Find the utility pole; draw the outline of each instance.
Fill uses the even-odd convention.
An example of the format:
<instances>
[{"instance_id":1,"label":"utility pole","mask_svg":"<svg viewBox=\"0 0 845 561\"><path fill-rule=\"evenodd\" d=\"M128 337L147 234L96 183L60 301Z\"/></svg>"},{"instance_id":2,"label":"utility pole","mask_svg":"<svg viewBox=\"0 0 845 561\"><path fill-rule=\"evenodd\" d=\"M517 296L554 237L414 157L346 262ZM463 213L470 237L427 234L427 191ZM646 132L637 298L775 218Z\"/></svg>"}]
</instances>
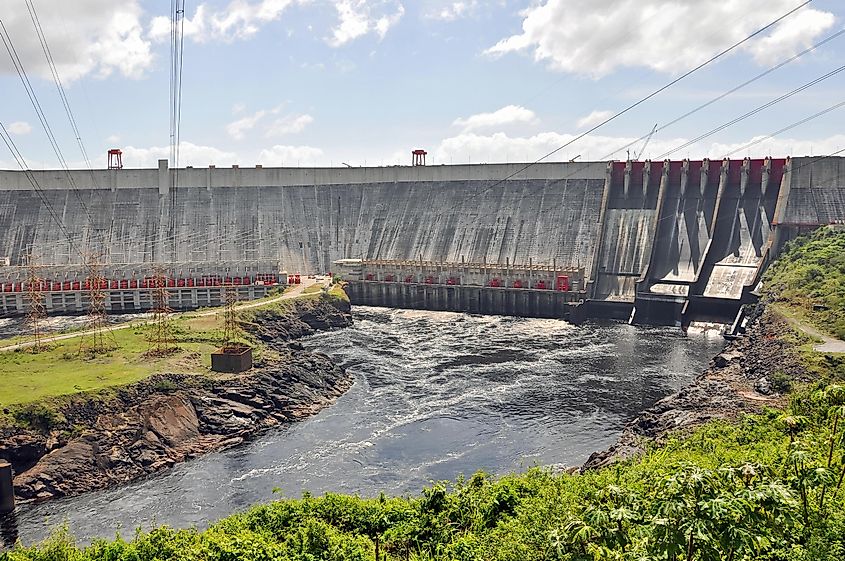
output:
<instances>
[{"instance_id":1,"label":"utility pole","mask_svg":"<svg viewBox=\"0 0 845 561\"><path fill-rule=\"evenodd\" d=\"M29 252L27 259L26 300L28 304L27 324L30 332L33 338L33 344L29 348L32 353L38 353L45 349L42 339L43 335L42 330L42 322L46 317L43 292L41 291L43 280L40 274L40 267L36 264L36 260L33 254Z\"/></svg>"}]
</instances>

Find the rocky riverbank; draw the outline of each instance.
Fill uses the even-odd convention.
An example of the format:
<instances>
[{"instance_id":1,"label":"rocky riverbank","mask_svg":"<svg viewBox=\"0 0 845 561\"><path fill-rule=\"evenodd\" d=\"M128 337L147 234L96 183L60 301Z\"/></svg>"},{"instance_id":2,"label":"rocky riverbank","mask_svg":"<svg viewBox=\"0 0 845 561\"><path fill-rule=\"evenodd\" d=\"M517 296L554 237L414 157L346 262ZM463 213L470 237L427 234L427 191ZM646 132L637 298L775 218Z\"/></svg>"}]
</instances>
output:
<instances>
[{"instance_id":1,"label":"rocky riverbank","mask_svg":"<svg viewBox=\"0 0 845 561\"><path fill-rule=\"evenodd\" d=\"M6 427L1 430L0 457L11 461L15 472L15 493L20 501L40 501L102 488L139 478L208 452L237 445L270 427L306 418L331 404L351 386L353 379L325 355L305 350L295 339L322 330L347 327L352 321L348 302L337 299L294 300L290 309L259 311L245 328L271 350L246 374L221 377L173 373L161 374L105 394L75 396L63 402L47 424L38 429Z\"/></svg>"},{"instance_id":2,"label":"rocky riverbank","mask_svg":"<svg viewBox=\"0 0 845 561\"><path fill-rule=\"evenodd\" d=\"M764 406L781 406L785 404L782 393L793 382L809 382L811 377L795 354L793 344L787 342L784 336L788 334L795 338L801 337L783 319L768 311L760 304L760 310L744 335L728 343L724 351L714 358L707 369L690 384L673 394L659 401L626 425L620 438L609 449L592 454L580 470L598 469L621 459L633 457L642 453L649 442L661 442L668 434L691 430L713 419L733 420L744 414L760 412Z\"/></svg>"}]
</instances>

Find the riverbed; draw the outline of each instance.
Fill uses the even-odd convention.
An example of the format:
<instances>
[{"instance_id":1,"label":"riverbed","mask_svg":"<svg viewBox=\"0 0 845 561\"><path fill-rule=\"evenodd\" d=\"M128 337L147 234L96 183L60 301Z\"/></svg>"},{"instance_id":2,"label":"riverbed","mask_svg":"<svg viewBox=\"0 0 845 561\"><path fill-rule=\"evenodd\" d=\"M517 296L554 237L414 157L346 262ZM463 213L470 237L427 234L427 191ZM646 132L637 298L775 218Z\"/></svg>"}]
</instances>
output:
<instances>
[{"instance_id":1,"label":"riverbed","mask_svg":"<svg viewBox=\"0 0 845 561\"><path fill-rule=\"evenodd\" d=\"M592 323L577 327L562 321L384 309L357 307L352 328L315 335L301 341L308 348L324 352L345 366L355 379L355 385L334 406L305 421L274 430L245 445L190 461L162 474L116 488L34 506L24 505L3 532L6 541L19 537L26 545L42 539L63 523L83 543L97 537L130 536L136 528L164 524L176 527L205 526L217 519L275 497L332 491L372 496L382 492L394 495L415 494L432 481L449 480L481 470L497 475L548 464L580 465L593 451L607 447L616 439L625 423L652 404L692 380L724 345L718 334L683 334L676 328L631 326L618 323Z\"/></svg>"}]
</instances>

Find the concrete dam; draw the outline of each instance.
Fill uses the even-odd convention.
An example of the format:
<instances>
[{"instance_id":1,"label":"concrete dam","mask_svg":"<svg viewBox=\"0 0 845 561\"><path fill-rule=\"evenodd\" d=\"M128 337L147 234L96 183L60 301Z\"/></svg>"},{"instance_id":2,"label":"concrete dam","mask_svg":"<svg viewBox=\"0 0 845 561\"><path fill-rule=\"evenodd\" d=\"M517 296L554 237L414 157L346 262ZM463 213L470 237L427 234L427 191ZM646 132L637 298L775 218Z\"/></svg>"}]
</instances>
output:
<instances>
[{"instance_id":1,"label":"concrete dam","mask_svg":"<svg viewBox=\"0 0 845 561\"><path fill-rule=\"evenodd\" d=\"M112 264L277 262L280 270L305 274L332 271L339 260L360 259L360 278L352 280L351 298L373 303L373 290L388 283L461 287L460 269L473 263L482 287L494 291L561 291L553 277L567 276L565 309L578 308L580 315L630 319L635 322L682 323L699 319L732 320L742 303L748 302L765 269L785 241L801 231L845 220L845 158L795 158L758 160L559 163L350 168L168 168L165 160L155 169L0 171L0 272L23 265L30 250L49 266L81 263L80 249L102 252ZM551 278L526 285L513 275L543 266ZM420 270L399 279L398 271L420 262ZM422 270L437 265L436 275ZM368 263L380 264L368 274ZM395 274L384 268L395 262ZM509 313L519 314L518 302Z\"/></svg>"}]
</instances>

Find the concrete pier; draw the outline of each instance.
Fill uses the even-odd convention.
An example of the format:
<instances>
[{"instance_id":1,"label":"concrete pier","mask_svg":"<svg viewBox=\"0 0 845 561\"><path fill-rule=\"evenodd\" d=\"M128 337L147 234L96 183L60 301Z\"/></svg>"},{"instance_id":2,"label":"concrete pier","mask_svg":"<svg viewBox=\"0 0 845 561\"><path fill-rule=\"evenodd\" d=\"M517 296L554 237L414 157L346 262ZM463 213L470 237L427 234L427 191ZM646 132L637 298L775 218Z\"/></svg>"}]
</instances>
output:
<instances>
[{"instance_id":1,"label":"concrete pier","mask_svg":"<svg viewBox=\"0 0 845 561\"><path fill-rule=\"evenodd\" d=\"M14 511L15 507L15 501L13 483L13 473L11 464L4 460L0 460L0 515Z\"/></svg>"}]
</instances>

